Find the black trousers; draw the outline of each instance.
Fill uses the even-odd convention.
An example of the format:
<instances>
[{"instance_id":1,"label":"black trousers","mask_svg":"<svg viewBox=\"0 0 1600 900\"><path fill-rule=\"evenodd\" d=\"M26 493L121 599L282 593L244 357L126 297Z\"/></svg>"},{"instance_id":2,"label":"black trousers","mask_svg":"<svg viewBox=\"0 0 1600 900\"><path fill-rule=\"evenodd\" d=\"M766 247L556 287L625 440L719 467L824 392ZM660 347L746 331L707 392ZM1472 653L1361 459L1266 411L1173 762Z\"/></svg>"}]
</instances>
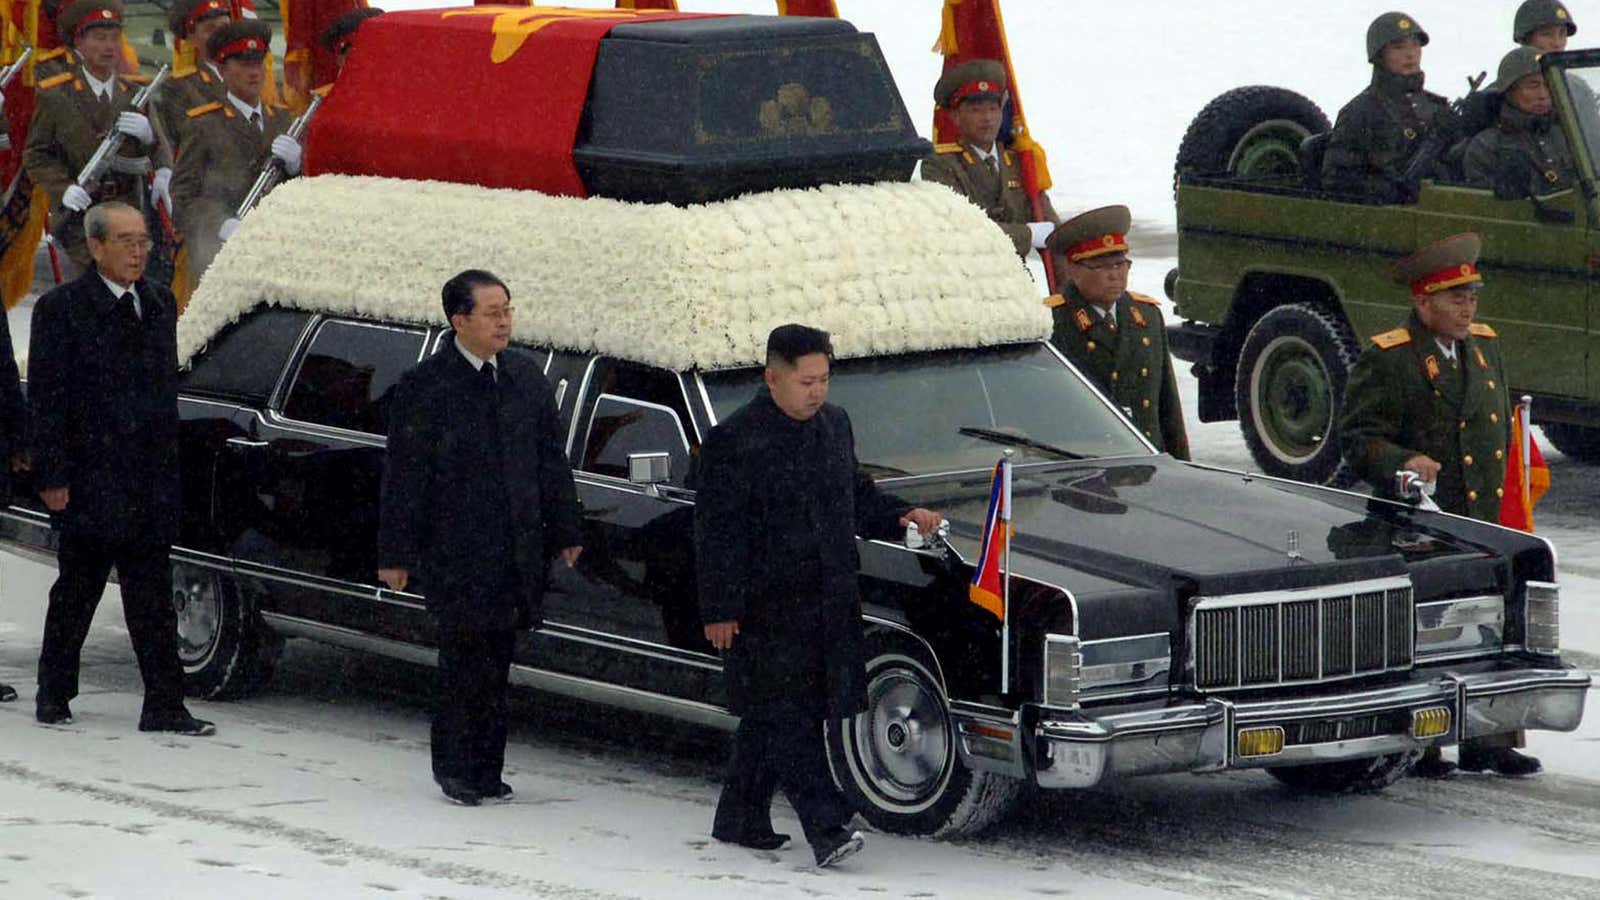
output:
<instances>
[{"instance_id":1,"label":"black trousers","mask_svg":"<svg viewBox=\"0 0 1600 900\"><path fill-rule=\"evenodd\" d=\"M435 779L459 778L485 788L500 784L507 736L509 668L515 643L516 630L463 628L440 620L438 631L439 660L436 705L431 732L432 767Z\"/></svg>"},{"instance_id":2,"label":"black trousers","mask_svg":"<svg viewBox=\"0 0 1600 900\"><path fill-rule=\"evenodd\" d=\"M761 720L745 716L738 725L728 772L715 814L712 835L730 840L771 830L770 805L776 790L781 788L796 811L807 841L815 846L827 831L845 826L854 812L834 783L827 761L821 720Z\"/></svg>"},{"instance_id":3,"label":"black trousers","mask_svg":"<svg viewBox=\"0 0 1600 900\"><path fill-rule=\"evenodd\" d=\"M58 577L50 590L38 674L38 703L66 703L78 695L80 654L113 565L118 573L125 619L144 685L143 718L183 711L183 672L177 653L176 616L173 604L169 545L110 541L62 530L58 558Z\"/></svg>"}]
</instances>

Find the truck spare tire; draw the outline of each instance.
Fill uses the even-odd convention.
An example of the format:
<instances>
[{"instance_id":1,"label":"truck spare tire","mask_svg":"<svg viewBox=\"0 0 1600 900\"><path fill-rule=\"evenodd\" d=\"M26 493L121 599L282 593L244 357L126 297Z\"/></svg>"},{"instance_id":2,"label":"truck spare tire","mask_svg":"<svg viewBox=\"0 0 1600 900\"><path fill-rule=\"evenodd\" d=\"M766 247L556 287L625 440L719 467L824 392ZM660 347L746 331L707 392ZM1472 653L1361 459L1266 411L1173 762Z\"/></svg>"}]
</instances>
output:
<instances>
[{"instance_id":1,"label":"truck spare tire","mask_svg":"<svg viewBox=\"0 0 1600 900\"><path fill-rule=\"evenodd\" d=\"M1187 174L1226 176L1255 180L1277 178L1299 180L1299 146L1309 136L1330 130L1329 119L1313 101L1294 91L1279 87L1256 85L1231 89L1209 102L1192 121L1180 143L1175 169L1175 179Z\"/></svg>"}]
</instances>

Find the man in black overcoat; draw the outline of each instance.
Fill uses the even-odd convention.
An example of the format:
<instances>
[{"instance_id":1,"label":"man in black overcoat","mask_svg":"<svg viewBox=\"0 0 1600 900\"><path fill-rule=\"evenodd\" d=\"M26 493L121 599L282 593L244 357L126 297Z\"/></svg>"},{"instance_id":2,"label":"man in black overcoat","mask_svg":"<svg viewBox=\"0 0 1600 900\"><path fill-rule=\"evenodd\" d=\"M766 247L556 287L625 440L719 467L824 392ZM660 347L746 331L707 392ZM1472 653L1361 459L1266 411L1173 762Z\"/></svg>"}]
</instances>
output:
<instances>
[{"instance_id":1,"label":"man in black overcoat","mask_svg":"<svg viewBox=\"0 0 1600 900\"><path fill-rule=\"evenodd\" d=\"M20 468L26 457L26 406L20 387L19 371L15 361L9 326L4 316L0 314L0 508L11 503L12 487L9 475L12 470ZM17 691L11 686L0 681L0 703L17 700Z\"/></svg>"},{"instance_id":2,"label":"man in black overcoat","mask_svg":"<svg viewBox=\"0 0 1600 900\"><path fill-rule=\"evenodd\" d=\"M143 215L128 205L110 201L89 209L84 226L93 264L79 279L47 292L38 302L32 318L29 374L34 484L59 533L58 578L51 589L39 665L36 719L50 725L72 721L68 702L78 694L80 652L112 566L117 568L125 619L146 690L139 729L201 735L214 733L213 724L190 716L183 703L183 673L177 654L176 616L172 602L170 547L178 536L180 513L177 372L174 299L165 287L142 278L151 243Z\"/></svg>"},{"instance_id":3,"label":"man in black overcoat","mask_svg":"<svg viewBox=\"0 0 1600 900\"><path fill-rule=\"evenodd\" d=\"M392 589L421 591L436 622L439 657L438 694L431 735L433 775L447 798L463 805L512 799L512 788L501 780L507 729L507 684L517 629L538 628L548 565L557 554L571 567L582 550L575 490L558 423L553 391L535 359L508 346L512 313L507 286L486 270L468 270L446 282L441 297L454 340L402 377L393 397L380 508L379 578Z\"/></svg>"},{"instance_id":4,"label":"man in black overcoat","mask_svg":"<svg viewBox=\"0 0 1600 900\"><path fill-rule=\"evenodd\" d=\"M930 534L943 519L881 492L857 464L850 421L843 409L826 403L832 346L826 332L800 325L784 325L769 334L764 390L707 435L700 452L694 534L701 614L707 639L723 654L732 711L741 717L727 779L715 814L713 837L757 849L776 849L789 839L771 828L770 803L778 786L789 796L819 866L829 866L860 850L863 837L845 827L854 812L831 780L823 740L823 721L853 716L866 708L865 652L859 599L856 536L896 539L909 521Z\"/></svg>"}]
</instances>

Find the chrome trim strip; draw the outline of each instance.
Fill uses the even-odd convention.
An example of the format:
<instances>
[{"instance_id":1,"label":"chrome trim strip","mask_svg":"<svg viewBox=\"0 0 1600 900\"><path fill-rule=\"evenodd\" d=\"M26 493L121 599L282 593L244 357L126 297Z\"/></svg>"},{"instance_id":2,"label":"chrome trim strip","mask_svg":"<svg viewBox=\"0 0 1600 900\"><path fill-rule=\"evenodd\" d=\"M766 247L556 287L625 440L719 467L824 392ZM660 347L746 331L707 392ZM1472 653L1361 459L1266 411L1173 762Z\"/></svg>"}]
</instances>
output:
<instances>
[{"instance_id":1,"label":"chrome trim strip","mask_svg":"<svg viewBox=\"0 0 1600 900\"><path fill-rule=\"evenodd\" d=\"M601 356L590 356L578 386L578 391L575 397L566 445L569 462L574 458L576 431L587 389L594 370Z\"/></svg>"},{"instance_id":2,"label":"chrome trim strip","mask_svg":"<svg viewBox=\"0 0 1600 900\"><path fill-rule=\"evenodd\" d=\"M610 649L617 649L634 655L647 656L669 662L691 666L714 672L722 672L723 666L713 657L640 639L602 632L554 620L547 619L538 631L553 637Z\"/></svg>"},{"instance_id":3,"label":"chrome trim strip","mask_svg":"<svg viewBox=\"0 0 1600 900\"><path fill-rule=\"evenodd\" d=\"M728 730L736 727L737 719L721 708L710 704L663 695L634 688L612 685L576 676L552 672L513 662L510 679L517 684L557 694ZM314 640L433 667L437 667L437 651L427 647L375 636L344 627L335 626L264 610L261 615L283 635Z\"/></svg>"},{"instance_id":4,"label":"chrome trim strip","mask_svg":"<svg viewBox=\"0 0 1600 900\"><path fill-rule=\"evenodd\" d=\"M274 385L267 398L267 407L272 408L278 406L286 393L292 372L297 372L299 367L298 363L309 340L309 336L326 317L317 313L310 313L303 324L302 330L291 347L288 356L289 363L283 366Z\"/></svg>"},{"instance_id":5,"label":"chrome trim strip","mask_svg":"<svg viewBox=\"0 0 1600 900\"><path fill-rule=\"evenodd\" d=\"M1222 595L1197 598L1193 609L1228 608L1243 606L1322 599L1332 595L1356 594L1413 587L1409 576L1395 576L1351 582L1343 582L1292 589L1279 589L1241 594Z\"/></svg>"},{"instance_id":6,"label":"chrome trim strip","mask_svg":"<svg viewBox=\"0 0 1600 900\"><path fill-rule=\"evenodd\" d=\"M647 486L635 484L625 479L574 469L573 474L575 481L597 488L612 490L650 499L667 500L693 506L695 491L668 484ZM645 487L655 487L657 492L652 495Z\"/></svg>"},{"instance_id":7,"label":"chrome trim strip","mask_svg":"<svg viewBox=\"0 0 1600 900\"><path fill-rule=\"evenodd\" d=\"M687 386L687 376L681 372L674 372L675 379L678 385L681 396L685 404L684 408L689 419L689 425L695 432L694 444L698 445L703 442L704 438L694 415L694 405Z\"/></svg>"},{"instance_id":8,"label":"chrome trim strip","mask_svg":"<svg viewBox=\"0 0 1600 900\"><path fill-rule=\"evenodd\" d=\"M713 428L718 424L716 412L712 404L704 381L703 374L696 370L694 376L704 407L706 418Z\"/></svg>"},{"instance_id":9,"label":"chrome trim strip","mask_svg":"<svg viewBox=\"0 0 1600 900\"><path fill-rule=\"evenodd\" d=\"M667 406L609 393L602 393L597 397L589 416L589 425L585 433L584 448L591 438L595 415L601 402L610 399L621 404L665 412L671 416L676 427L684 454L692 459L688 438L677 411Z\"/></svg>"},{"instance_id":10,"label":"chrome trim strip","mask_svg":"<svg viewBox=\"0 0 1600 900\"><path fill-rule=\"evenodd\" d=\"M941 692L946 698L947 705L953 702L949 697L948 685L938 656L929 642L924 638L906 626L890 619L864 612L862 616L863 622L868 622L882 626L907 636L921 645L927 654L927 659L931 661L935 674L938 679Z\"/></svg>"}]
</instances>

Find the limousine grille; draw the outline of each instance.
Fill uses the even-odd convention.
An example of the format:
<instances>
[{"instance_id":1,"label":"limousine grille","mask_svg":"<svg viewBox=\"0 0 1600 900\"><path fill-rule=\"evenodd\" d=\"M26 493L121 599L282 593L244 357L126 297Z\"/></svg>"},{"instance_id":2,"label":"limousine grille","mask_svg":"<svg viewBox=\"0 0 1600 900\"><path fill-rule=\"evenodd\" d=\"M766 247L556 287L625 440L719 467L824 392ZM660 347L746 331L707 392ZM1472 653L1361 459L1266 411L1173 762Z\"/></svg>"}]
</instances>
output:
<instances>
[{"instance_id":1,"label":"limousine grille","mask_svg":"<svg viewBox=\"0 0 1600 900\"><path fill-rule=\"evenodd\" d=\"M1414 615L1412 588L1408 579L1401 578L1301 590L1204 598L1194 607L1190 624L1192 667L1196 689L1250 688L1316 682L1409 668L1413 663Z\"/></svg>"}]
</instances>

